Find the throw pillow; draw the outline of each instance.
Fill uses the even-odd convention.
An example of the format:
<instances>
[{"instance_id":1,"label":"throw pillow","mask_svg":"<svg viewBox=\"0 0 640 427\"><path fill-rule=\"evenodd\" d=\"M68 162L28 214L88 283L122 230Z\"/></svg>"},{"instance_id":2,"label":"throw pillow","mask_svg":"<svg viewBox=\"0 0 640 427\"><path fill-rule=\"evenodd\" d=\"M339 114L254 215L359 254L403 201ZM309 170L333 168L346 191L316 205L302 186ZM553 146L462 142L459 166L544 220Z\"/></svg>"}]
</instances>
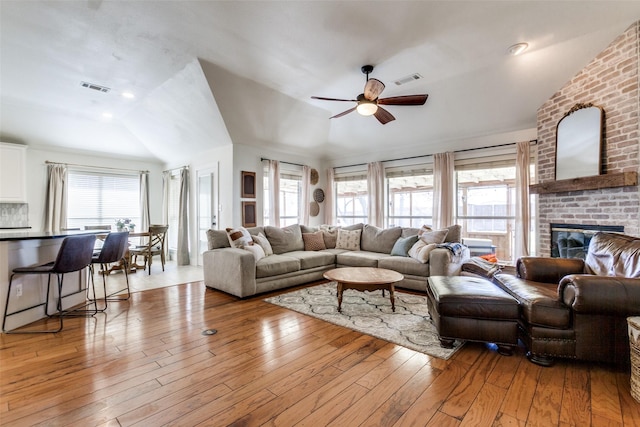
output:
<instances>
[{"instance_id":1,"label":"throw pillow","mask_svg":"<svg viewBox=\"0 0 640 427\"><path fill-rule=\"evenodd\" d=\"M418 232L418 236L420 236L424 233L433 231L432 227L427 225L423 225L419 230Z\"/></svg>"},{"instance_id":2,"label":"throw pillow","mask_svg":"<svg viewBox=\"0 0 640 427\"><path fill-rule=\"evenodd\" d=\"M442 230L431 231L422 233L419 238L421 240L428 244L433 244L431 243L439 244L444 243L445 239L449 229L440 229Z\"/></svg>"},{"instance_id":3,"label":"throw pillow","mask_svg":"<svg viewBox=\"0 0 640 427\"><path fill-rule=\"evenodd\" d=\"M305 251L315 251L322 250L326 249L325 243L323 237L323 233L320 231L312 233L302 233L302 237L304 242Z\"/></svg>"},{"instance_id":4,"label":"throw pillow","mask_svg":"<svg viewBox=\"0 0 640 427\"><path fill-rule=\"evenodd\" d=\"M321 225L320 230L322 231L323 235L324 242L327 249L331 249L335 248L336 244L337 237L338 231L338 227L334 226L326 225Z\"/></svg>"},{"instance_id":5,"label":"throw pillow","mask_svg":"<svg viewBox=\"0 0 640 427\"><path fill-rule=\"evenodd\" d=\"M336 242L336 249L343 249L355 251L360 251L360 241L362 230L349 230L339 229Z\"/></svg>"},{"instance_id":6,"label":"throw pillow","mask_svg":"<svg viewBox=\"0 0 640 427\"><path fill-rule=\"evenodd\" d=\"M398 256L407 257L409 251L418 240L418 235L413 235L415 236L411 236L404 238L400 237L396 242L393 247L390 254L393 256Z\"/></svg>"},{"instance_id":7,"label":"throw pillow","mask_svg":"<svg viewBox=\"0 0 640 427\"><path fill-rule=\"evenodd\" d=\"M227 236L231 247L236 248L242 248L247 245L252 245L253 241L248 231L243 227L238 227L236 228L226 228Z\"/></svg>"},{"instance_id":8,"label":"throw pillow","mask_svg":"<svg viewBox=\"0 0 640 427\"><path fill-rule=\"evenodd\" d=\"M265 253L261 246L256 244L251 244L253 245L246 245L242 248L252 253L254 257L256 262L265 257Z\"/></svg>"},{"instance_id":9,"label":"throw pillow","mask_svg":"<svg viewBox=\"0 0 640 427\"><path fill-rule=\"evenodd\" d=\"M265 254L265 256L273 255L273 250L267 238L262 233L258 233L258 235L253 235L252 238L254 242L255 243L260 246L261 246Z\"/></svg>"},{"instance_id":10,"label":"throw pillow","mask_svg":"<svg viewBox=\"0 0 640 427\"><path fill-rule=\"evenodd\" d=\"M419 239L411 248L408 252L408 256L424 264L428 262L429 258L429 255L432 250L436 248L437 244L433 243L429 244L421 239Z\"/></svg>"}]
</instances>

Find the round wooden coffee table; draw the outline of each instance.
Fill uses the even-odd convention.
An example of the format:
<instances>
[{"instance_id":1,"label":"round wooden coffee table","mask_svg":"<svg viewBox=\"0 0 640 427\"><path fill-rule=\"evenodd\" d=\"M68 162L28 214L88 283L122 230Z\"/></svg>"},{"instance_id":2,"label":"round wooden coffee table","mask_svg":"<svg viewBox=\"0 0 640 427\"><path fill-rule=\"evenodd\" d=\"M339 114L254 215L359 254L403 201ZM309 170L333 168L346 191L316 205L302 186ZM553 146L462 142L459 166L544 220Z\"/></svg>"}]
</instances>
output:
<instances>
[{"instance_id":1,"label":"round wooden coffee table","mask_svg":"<svg viewBox=\"0 0 640 427\"><path fill-rule=\"evenodd\" d=\"M384 297L384 291L388 289L393 312L395 311L394 284L404 279L403 275L397 272L386 269L370 267L344 267L327 271L323 275L326 279L337 282L338 312L341 312L341 306L344 290L351 289L362 291L369 291L382 290Z\"/></svg>"}]
</instances>

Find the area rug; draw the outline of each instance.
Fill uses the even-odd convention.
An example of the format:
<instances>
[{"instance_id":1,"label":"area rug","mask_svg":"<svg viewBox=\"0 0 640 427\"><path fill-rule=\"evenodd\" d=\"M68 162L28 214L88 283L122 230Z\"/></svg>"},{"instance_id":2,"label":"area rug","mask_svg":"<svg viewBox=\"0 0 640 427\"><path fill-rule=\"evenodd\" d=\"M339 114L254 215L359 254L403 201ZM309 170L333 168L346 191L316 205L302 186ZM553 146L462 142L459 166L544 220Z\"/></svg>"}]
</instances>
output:
<instances>
[{"instance_id":1,"label":"area rug","mask_svg":"<svg viewBox=\"0 0 640 427\"><path fill-rule=\"evenodd\" d=\"M342 313L337 312L337 291L335 282L323 284L294 291L265 299L264 301L289 309L393 343L417 351L446 360L452 356L461 346L463 342L455 341L453 349L441 348L435 327L430 320L427 305L427 297L395 291L395 313L392 309L388 293L382 296L382 291L364 292L349 290L343 292Z\"/></svg>"}]
</instances>

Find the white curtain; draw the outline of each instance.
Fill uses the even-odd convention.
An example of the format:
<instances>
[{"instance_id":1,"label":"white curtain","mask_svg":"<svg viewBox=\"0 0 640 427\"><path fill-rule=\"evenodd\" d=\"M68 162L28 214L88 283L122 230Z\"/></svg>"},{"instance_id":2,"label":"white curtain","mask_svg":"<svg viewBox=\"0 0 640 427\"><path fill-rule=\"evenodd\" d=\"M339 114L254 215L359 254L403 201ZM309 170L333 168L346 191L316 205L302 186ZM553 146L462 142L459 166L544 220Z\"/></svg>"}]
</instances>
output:
<instances>
[{"instance_id":1,"label":"white curtain","mask_svg":"<svg viewBox=\"0 0 640 427\"><path fill-rule=\"evenodd\" d=\"M177 239L177 265L190 265L189 248L189 214L188 210L189 202L189 169L185 167L180 171L179 180L180 178L179 187L180 187L179 198L178 228Z\"/></svg>"},{"instance_id":2,"label":"white curtain","mask_svg":"<svg viewBox=\"0 0 640 427\"><path fill-rule=\"evenodd\" d=\"M302 177L301 200L302 205L301 208L301 218L300 223L304 225L309 225L310 211L310 183L311 167L304 165L302 168Z\"/></svg>"},{"instance_id":3,"label":"white curtain","mask_svg":"<svg viewBox=\"0 0 640 427\"><path fill-rule=\"evenodd\" d=\"M517 142L516 177L516 198L515 215L516 219L515 226L515 244L514 253L515 259L520 257L529 255L530 239L530 225L531 227L529 196L530 174L530 146L529 141Z\"/></svg>"},{"instance_id":4,"label":"white curtain","mask_svg":"<svg viewBox=\"0 0 640 427\"><path fill-rule=\"evenodd\" d=\"M334 191L335 183L335 174L333 168L327 168L327 182L325 195L324 208L324 223L331 225L335 223Z\"/></svg>"},{"instance_id":5,"label":"white curtain","mask_svg":"<svg viewBox=\"0 0 640 427\"><path fill-rule=\"evenodd\" d=\"M434 155L434 192L433 196L434 204L434 226L438 229L454 225L455 219L455 180L454 155L451 151L444 153L439 153Z\"/></svg>"},{"instance_id":6,"label":"white curtain","mask_svg":"<svg viewBox=\"0 0 640 427\"><path fill-rule=\"evenodd\" d=\"M162 177L163 185L162 189L163 193L162 202L162 224L165 225L169 224L169 205L170 197L171 179L172 171L163 171Z\"/></svg>"},{"instance_id":7,"label":"white curtain","mask_svg":"<svg viewBox=\"0 0 640 427\"><path fill-rule=\"evenodd\" d=\"M381 162L373 162L368 164L368 203L369 207L368 211L368 223L378 227L384 227L384 169Z\"/></svg>"},{"instance_id":8,"label":"white curtain","mask_svg":"<svg viewBox=\"0 0 640 427\"><path fill-rule=\"evenodd\" d=\"M141 220L140 227L140 231L147 231L150 224L149 194L149 178L147 172L141 172L139 178L140 200Z\"/></svg>"},{"instance_id":9,"label":"white curtain","mask_svg":"<svg viewBox=\"0 0 640 427\"><path fill-rule=\"evenodd\" d=\"M45 206L44 231L49 232L56 232L66 228L67 184L67 170L66 165L58 164L49 164L47 167L47 188Z\"/></svg>"},{"instance_id":10,"label":"white curtain","mask_svg":"<svg viewBox=\"0 0 640 427\"><path fill-rule=\"evenodd\" d=\"M278 160L269 160L269 177L268 175L270 192L269 197L269 214L270 224L276 227L280 227L280 193L279 189L280 179L280 168Z\"/></svg>"}]
</instances>

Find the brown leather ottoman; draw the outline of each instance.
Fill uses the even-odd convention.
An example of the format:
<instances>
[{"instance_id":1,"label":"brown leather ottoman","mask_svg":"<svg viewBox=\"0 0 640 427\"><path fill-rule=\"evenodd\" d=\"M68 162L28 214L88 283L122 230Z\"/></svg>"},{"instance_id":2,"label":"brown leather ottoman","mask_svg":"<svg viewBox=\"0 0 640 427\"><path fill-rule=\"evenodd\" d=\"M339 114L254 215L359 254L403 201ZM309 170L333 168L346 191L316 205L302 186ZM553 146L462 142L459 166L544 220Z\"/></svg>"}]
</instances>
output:
<instances>
[{"instance_id":1,"label":"brown leather ottoman","mask_svg":"<svg viewBox=\"0 0 640 427\"><path fill-rule=\"evenodd\" d=\"M428 284L427 288L429 313L440 337L441 346L451 348L455 339L496 343L500 354L510 355L517 344L518 336L519 305L517 300L485 278L462 276L434 276L428 278Z\"/></svg>"}]
</instances>

